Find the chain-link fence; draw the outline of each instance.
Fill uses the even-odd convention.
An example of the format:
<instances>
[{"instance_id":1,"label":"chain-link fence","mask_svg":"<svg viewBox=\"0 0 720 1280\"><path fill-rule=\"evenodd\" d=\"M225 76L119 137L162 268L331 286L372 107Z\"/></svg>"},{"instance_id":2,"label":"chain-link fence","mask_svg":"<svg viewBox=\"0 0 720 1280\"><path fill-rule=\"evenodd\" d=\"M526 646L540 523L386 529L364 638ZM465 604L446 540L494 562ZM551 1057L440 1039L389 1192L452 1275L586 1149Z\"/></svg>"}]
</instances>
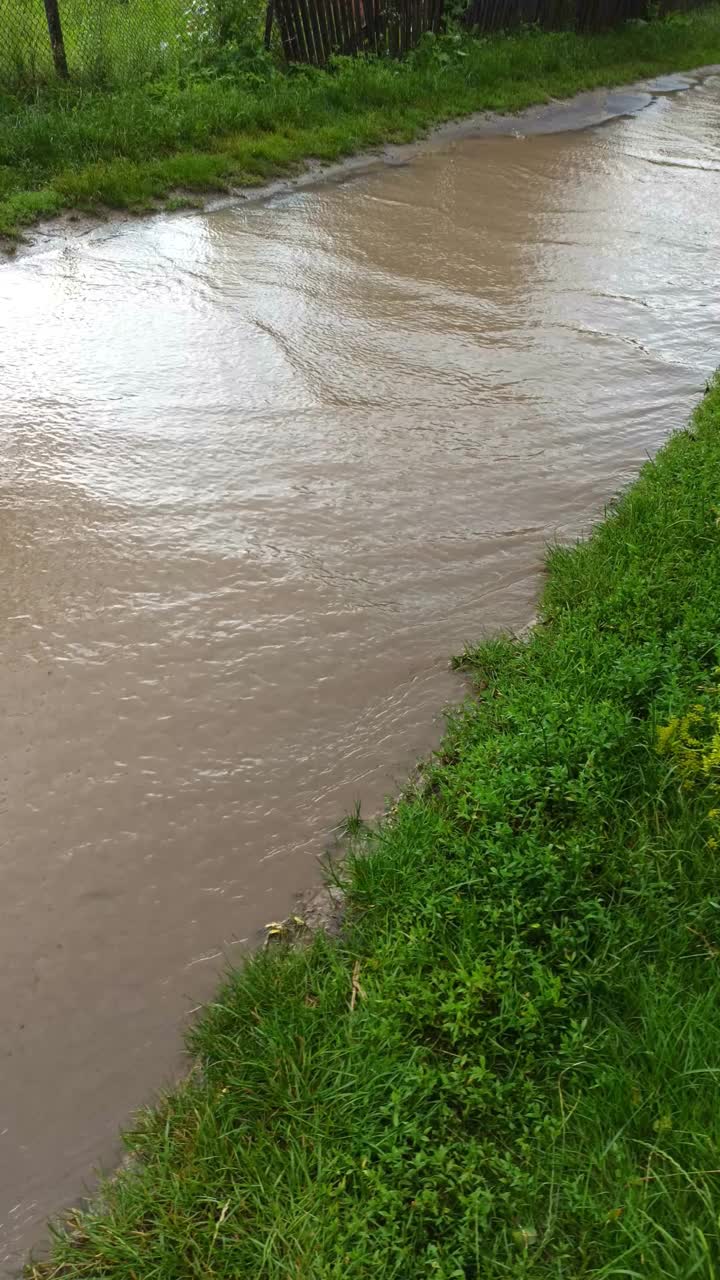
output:
<instances>
[{"instance_id":1,"label":"chain-link fence","mask_svg":"<svg viewBox=\"0 0 720 1280\"><path fill-rule=\"evenodd\" d=\"M0 90L36 85L60 78L95 84L125 84L155 76L176 66L187 44L198 0L0 0Z\"/></svg>"}]
</instances>

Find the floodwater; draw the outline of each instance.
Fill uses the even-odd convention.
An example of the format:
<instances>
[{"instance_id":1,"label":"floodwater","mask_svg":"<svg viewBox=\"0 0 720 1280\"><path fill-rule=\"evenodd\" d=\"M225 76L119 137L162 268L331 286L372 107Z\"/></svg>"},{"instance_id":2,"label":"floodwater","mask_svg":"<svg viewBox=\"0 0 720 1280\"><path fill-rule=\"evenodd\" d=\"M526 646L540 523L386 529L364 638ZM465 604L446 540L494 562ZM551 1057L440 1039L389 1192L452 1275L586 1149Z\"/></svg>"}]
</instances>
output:
<instances>
[{"instance_id":1,"label":"floodwater","mask_svg":"<svg viewBox=\"0 0 720 1280\"><path fill-rule=\"evenodd\" d=\"M2 824L0 850L0 1258L10 1271L41 1236L43 1219L80 1195L94 1166L115 1160L117 1127L179 1068L182 1020L213 991L219 967L312 881L333 824L358 800L371 813L438 737L441 705L459 694L447 657L487 629L522 626L532 614L546 538L576 536L684 418L720 357L720 80L711 77L685 93L660 98L634 117L578 134L460 140L335 185L211 213L114 226L0 268L0 668Z\"/></svg>"}]
</instances>

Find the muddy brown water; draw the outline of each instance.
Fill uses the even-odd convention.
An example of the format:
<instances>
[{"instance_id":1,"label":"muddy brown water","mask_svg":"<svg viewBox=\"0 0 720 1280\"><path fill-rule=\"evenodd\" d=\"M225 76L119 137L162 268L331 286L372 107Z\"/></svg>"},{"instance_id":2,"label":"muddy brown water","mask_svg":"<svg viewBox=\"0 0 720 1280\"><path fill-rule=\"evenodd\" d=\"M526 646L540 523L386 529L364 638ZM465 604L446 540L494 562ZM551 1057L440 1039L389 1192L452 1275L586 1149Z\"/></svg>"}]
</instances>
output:
<instances>
[{"instance_id":1,"label":"muddy brown water","mask_svg":"<svg viewBox=\"0 0 720 1280\"><path fill-rule=\"evenodd\" d=\"M94 1166L113 1164L118 1126L178 1069L182 1021L212 992L223 957L235 955L312 880L331 828L358 798L372 812L439 736L441 705L459 694L447 656L491 628L521 626L532 614L546 538L576 536L686 415L720 356L720 79L713 77L600 129L549 136L457 140L347 182L222 211L107 228L0 269L0 636L2 831L0 847L0 1260L9 1272L42 1234L43 1219L80 1195Z\"/></svg>"}]
</instances>

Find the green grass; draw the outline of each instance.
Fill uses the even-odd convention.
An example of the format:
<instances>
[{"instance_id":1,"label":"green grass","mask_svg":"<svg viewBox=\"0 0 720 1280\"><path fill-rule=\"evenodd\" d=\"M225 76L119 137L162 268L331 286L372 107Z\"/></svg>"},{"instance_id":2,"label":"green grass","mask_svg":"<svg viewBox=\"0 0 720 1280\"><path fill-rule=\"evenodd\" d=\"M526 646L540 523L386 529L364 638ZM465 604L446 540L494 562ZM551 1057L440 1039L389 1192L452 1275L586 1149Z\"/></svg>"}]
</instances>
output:
<instances>
[{"instance_id":1,"label":"green grass","mask_svg":"<svg viewBox=\"0 0 720 1280\"><path fill-rule=\"evenodd\" d=\"M92 0L61 0L60 8L65 49L70 74L76 83L118 87L179 69L187 21L185 13L190 0ZM56 78L43 5L35 0L8 0L3 9L3 20L0 32L0 87L49 84Z\"/></svg>"},{"instance_id":2,"label":"green grass","mask_svg":"<svg viewBox=\"0 0 720 1280\"><path fill-rule=\"evenodd\" d=\"M111 93L72 88L41 92L30 100L0 96L0 236L13 237L39 217L68 207L90 210L106 207L145 210L172 195L249 186L296 170L309 158L331 161L390 140L412 140L434 123L482 109L510 111L600 85L627 83L640 77L720 60L720 7L715 6L665 21L630 25L612 33L592 36L531 32L482 40L454 37L428 43L404 63L376 59L342 60L326 73L307 69L281 74L264 58L223 75L166 80Z\"/></svg>"},{"instance_id":3,"label":"green grass","mask_svg":"<svg viewBox=\"0 0 720 1280\"><path fill-rule=\"evenodd\" d=\"M720 1272L720 908L716 802L720 789L720 737L691 776L672 750L661 751L658 730L698 701L718 708L720 618L720 386L717 381L686 431L676 434L584 545L551 551L540 625L527 640L493 639L463 657L475 686L424 778L377 828L356 831L356 846L342 872L348 895L343 939L267 951L233 974L190 1036L198 1070L156 1108L141 1116L127 1140L138 1161L104 1189L102 1206L75 1219L50 1260L30 1273L38 1280L381 1280L507 1280L573 1280L629 1277L715 1280Z\"/></svg>"}]
</instances>

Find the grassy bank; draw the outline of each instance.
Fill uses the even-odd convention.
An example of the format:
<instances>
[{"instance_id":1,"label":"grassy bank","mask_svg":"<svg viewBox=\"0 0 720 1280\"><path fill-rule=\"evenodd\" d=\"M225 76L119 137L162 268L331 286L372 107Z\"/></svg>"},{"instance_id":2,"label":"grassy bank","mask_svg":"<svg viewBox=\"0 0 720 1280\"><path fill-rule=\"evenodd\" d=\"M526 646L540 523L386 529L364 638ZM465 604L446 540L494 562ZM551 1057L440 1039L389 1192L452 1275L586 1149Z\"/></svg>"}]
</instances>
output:
<instances>
[{"instance_id":1,"label":"grassy bank","mask_svg":"<svg viewBox=\"0 0 720 1280\"><path fill-rule=\"evenodd\" d=\"M140 1120L127 1142L141 1159L108 1187L103 1208L79 1217L35 1280L241 1280L378 1280L633 1277L709 1278L718 1276L720 1169L720 904L717 887L720 816L720 383L715 384L687 430L676 435L584 545L551 552L540 627L525 641L494 639L464 656L475 692L457 715L420 791L409 793L380 828L360 831L346 868L347 920L343 939L265 952L232 976L191 1037L201 1067L183 1086Z\"/></svg>"},{"instance_id":2,"label":"grassy bank","mask_svg":"<svg viewBox=\"0 0 720 1280\"><path fill-rule=\"evenodd\" d=\"M35 220L71 208L147 208L170 198L175 204L201 192L259 184L273 176L292 172L310 157L330 161L389 140L411 140L434 123L482 109L512 110L601 85L626 83L643 76L720 61L720 7L714 6L666 21L629 25L611 34L589 36L534 32L482 40L450 37L428 43L402 64L385 60L342 60L327 73L306 69L282 74L262 54L215 75L168 80L114 92L82 92L76 88L43 92L29 101L0 96L0 236L12 237Z\"/></svg>"}]
</instances>

